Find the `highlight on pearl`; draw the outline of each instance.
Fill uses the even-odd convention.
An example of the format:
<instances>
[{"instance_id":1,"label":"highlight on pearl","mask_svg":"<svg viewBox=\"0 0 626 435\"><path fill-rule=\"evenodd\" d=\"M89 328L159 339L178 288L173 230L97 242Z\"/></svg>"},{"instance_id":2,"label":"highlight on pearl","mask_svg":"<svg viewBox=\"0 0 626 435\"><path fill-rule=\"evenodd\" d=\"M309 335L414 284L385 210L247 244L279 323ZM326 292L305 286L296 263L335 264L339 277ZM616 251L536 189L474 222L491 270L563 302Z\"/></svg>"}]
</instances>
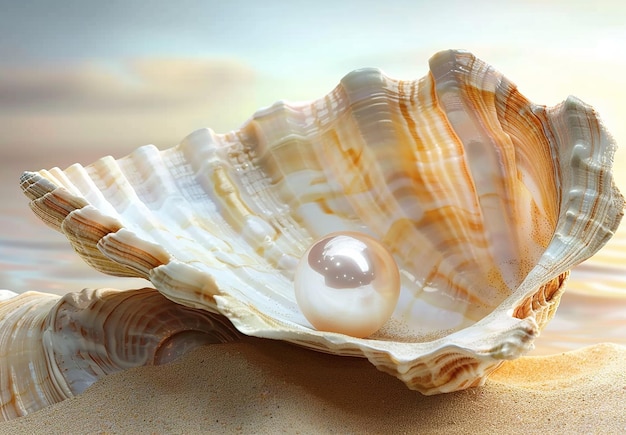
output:
<instances>
[{"instance_id":1,"label":"highlight on pearl","mask_svg":"<svg viewBox=\"0 0 626 435\"><path fill-rule=\"evenodd\" d=\"M360 338L366 337L378 331L390 317L397 303L400 290L400 280L398 267L389 251L377 240L365 234L353 232L339 232L326 235L312 245L300 259L295 276L295 296L300 309L309 322L318 330L341 333Z\"/></svg>"}]
</instances>

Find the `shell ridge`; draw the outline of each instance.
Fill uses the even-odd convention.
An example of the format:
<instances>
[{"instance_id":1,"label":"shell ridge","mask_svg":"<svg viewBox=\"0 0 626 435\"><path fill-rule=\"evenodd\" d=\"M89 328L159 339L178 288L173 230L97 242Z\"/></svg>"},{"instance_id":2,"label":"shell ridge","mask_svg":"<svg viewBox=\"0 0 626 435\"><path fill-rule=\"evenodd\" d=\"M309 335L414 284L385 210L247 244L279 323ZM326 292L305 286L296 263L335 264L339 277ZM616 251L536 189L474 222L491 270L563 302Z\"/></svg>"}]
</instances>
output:
<instances>
[{"instance_id":1,"label":"shell ridge","mask_svg":"<svg viewBox=\"0 0 626 435\"><path fill-rule=\"evenodd\" d=\"M551 109L549 115L550 127L560 143L573 143L571 150L564 147L559 147L561 165L560 169L562 190L565 194L561 198L559 223L555 231L552 241L539 261L539 274L546 270L552 270L551 275L558 275L597 252L617 228L623 215L624 200L622 196L614 187L614 182L609 175L615 149L614 141L606 134L603 126L597 122L586 125L580 124L574 115L583 111L585 119L595 120L593 110L576 98L569 97L564 103ZM578 250L567 250L573 233L582 239ZM588 206L584 203L588 195L594 195L595 199L592 206ZM603 220L598 222L597 215ZM594 156L601 157L599 161Z\"/></svg>"},{"instance_id":2,"label":"shell ridge","mask_svg":"<svg viewBox=\"0 0 626 435\"><path fill-rule=\"evenodd\" d=\"M405 119L411 119L414 126L408 127L417 130L411 135L414 141L413 150L417 167L412 175L418 186L424 185L423 193L417 195L418 201L434 205L414 224L427 234L435 252L446 252L446 258L442 259L439 274L454 277L455 283L454 288L458 289L460 297L465 299L469 297L466 290L473 287L469 274L475 274L475 270L482 267L482 263L471 264L465 260L466 256L472 258L479 258L486 243L481 233L472 228L480 225L475 219L483 214L477 206L478 202L472 190L473 182L466 177L467 168L462 158L457 160L441 159L437 155L433 156L422 144L429 143L451 144L463 157L463 149L460 141L445 119L445 115L437 106L437 94L435 93L433 77L429 75L417 83L418 89L416 93L417 105L407 112ZM412 261L416 271L429 260ZM452 196L441 199L440 189L449 190ZM456 176L467 182L467 189L455 182ZM437 122L432 122L432 117L441 117L441 128ZM426 293L422 297L429 299L433 293ZM470 303L481 304L480 297ZM433 279L426 278L424 282L428 285ZM427 187L434 184L435 188L432 192ZM460 192L467 193L468 202ZM462 245L467 247L467 251L460 249ZM465 240L471 240L471 243L463 244ZM435 184L430 179L438 179ZM429 162L427 166L422 162ZM429 251L428 256L433 256Z\"/></svg>"},{"instance_id":3,"label":"shell ridge","mask_svg":"<svg viewBox=\"0 0 626 435\"><path fill-rule=\"evenodd\" d=\"M515 161L514 151L510 143L506 144L502 140L504 136L500 136L501 143L496 142L487 123L495 113L483 106L484 102L479 96L492 101L495 91L494 81L498 81L501 75L481 61L467 55L457 55L451 52L443 66L431 60L431 69L434 75L436 93L449 122L462 141L465 151L465 158L474 181L484 223L492 249L491 260L498 268L490 273L493 284L488 285L501 297L507 294L519 284L525 274L523 267L524 262L518 262L519 254L515 252L518 238L514 224L516 213L515 207L516 177L509 181L506 176ZM453 72L447 74L448 68Z\"/></svg>"}]
</instances>

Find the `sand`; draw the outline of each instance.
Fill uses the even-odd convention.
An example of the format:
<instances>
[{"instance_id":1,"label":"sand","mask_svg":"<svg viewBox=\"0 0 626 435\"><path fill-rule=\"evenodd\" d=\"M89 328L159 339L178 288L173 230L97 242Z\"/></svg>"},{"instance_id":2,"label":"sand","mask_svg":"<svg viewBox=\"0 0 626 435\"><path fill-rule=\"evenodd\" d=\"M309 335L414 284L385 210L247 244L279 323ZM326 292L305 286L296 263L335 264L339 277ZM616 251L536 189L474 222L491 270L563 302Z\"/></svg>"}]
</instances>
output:
<instances>
[{"instance_id":1,"label":"sand","mask_svg":"<svg viewBox=\"0 0 626 435\"><path fill-rule=\"evenodd\" d=\"M626 433L626 347L610 344L601 344L553 356L525 357L505 363L488 381L485 386L455 393L427 397L408 389L397 379L378 371L365 360L321 354L284 343L254 338L240 342L206 346L194 350L173 364L139 368L108 376L95 384L82 394L22 418L0 424L0 433L364 433L499 433Z\"/></svg>"}]
</instances>

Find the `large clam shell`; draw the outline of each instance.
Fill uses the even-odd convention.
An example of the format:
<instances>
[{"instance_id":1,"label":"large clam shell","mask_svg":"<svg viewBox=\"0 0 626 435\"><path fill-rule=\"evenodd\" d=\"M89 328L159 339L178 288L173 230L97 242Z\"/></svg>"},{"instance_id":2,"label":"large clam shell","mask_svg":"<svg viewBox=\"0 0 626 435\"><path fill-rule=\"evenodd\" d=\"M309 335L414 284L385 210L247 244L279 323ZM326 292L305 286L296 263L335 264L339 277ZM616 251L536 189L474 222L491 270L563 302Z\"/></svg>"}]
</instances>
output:
<instances>
[{"instance_id":1,"label":"large clam shell","mask_svg":"<svg viewBox=\"0 0 626 435\"><path fill-rule=\"evenodd\" d=\"M129 291L109 289L89 290L60 296L36 292L29 292L0 301L0 421L22 416L80 393L102 376L132 367L167 363L195 347L203 344L227 342L238 338L238 334L226 319L202 310L189 308L170 301L153 289L146 288Z\"/></svg>"},{"instance_id":2,"label":"large clam shell","mask_svg":"<svg viewBox=\"0 0 626 435\"><path fill-rule=\"evenodd\" d=\"M419 81L395 80L372 68L350 72L330 94L311 103L295 105L280 102L255 114L241 129L222 135L205 128L191 134L177 146L163 151L147 145L118 160L108 156L90 165L24 173L21 183L35 213L46 223L66 235L78 253L95 268L111 275L145 277L168 298L183 305L223 314L244 334L290 341L319 351L367 357L376 367L403 380L409 387L430 395L479 385L502 361L523 355L556 309L569 269L592 255L614 234L623 213L623 200L610 174L615 144L592 108L573 97L552 108L530 103L507 78L466 51L443 51L430 58L430 72ZM379 239L391 251L400 269L403 284L396 311L380 331L365 339L313 329L301 313L294 298L293 275L297 260L314 239L334 231L361 231Z\"/></svg>"}]
</instances>

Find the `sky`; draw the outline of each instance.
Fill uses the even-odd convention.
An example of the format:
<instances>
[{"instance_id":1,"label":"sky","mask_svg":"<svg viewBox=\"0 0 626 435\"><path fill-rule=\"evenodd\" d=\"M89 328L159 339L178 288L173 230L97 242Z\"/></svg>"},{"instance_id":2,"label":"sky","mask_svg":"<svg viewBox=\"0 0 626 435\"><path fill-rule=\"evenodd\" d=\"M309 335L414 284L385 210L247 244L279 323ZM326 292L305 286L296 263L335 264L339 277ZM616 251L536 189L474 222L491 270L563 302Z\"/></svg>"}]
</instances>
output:
<instances>
[{"instance_id":1,"label":"sky","mask_svg":"<svg viewBox=\"0 0 626 435\"><path fill-rule=\"evenodd\" d=\"M392 76L411 80L425 75L429 56L444 48L465 48L495 66L517 84L535 102L553 105L572 93L598 108L608 124L615 123L621 138L626 136L621 124L623 110L616 95L625 97L621 75L626 57L626 13L617 1L504 1L315 1L150 1L1 1L0 21L0 145L11 154L29 149L57 150L69 158L78 146L83 150L76 155L87 159L103 148L115 155L126 154L139 145L152 142L161 147L173 145L194 129L208 126L221 133L238 127L259 108L280 100L302 101L321 97L330 91L347 72L365 66L379 67Z\"/></svg>"}]
</instances>

